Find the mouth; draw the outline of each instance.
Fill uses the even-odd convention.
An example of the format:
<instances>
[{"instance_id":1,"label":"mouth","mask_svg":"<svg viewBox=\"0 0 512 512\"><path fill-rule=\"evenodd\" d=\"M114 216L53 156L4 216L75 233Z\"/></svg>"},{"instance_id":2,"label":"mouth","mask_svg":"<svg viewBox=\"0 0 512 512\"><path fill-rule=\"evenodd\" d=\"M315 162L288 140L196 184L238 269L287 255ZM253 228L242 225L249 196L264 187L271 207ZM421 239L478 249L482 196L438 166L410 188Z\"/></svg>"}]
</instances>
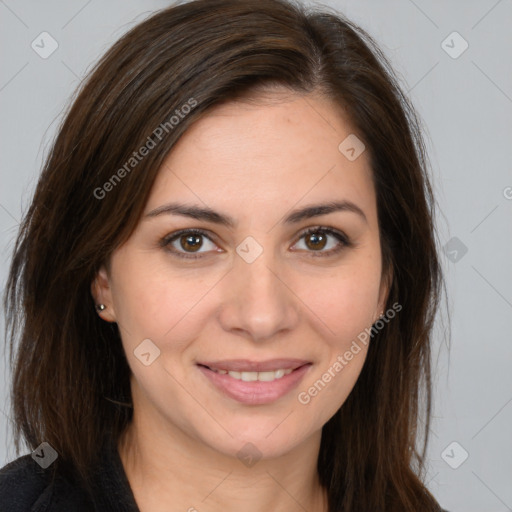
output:
<instances>
[{"instance_id":1,"label":"mouth","mask_svg":"<svg viewBox=\"0 0 512 512\"><path fill-rule=\"evenodd\" d=\"M256 381L265 382L271 382L280 379L298 369L299 367L291 369L278 368L277 370L272 370L259 372L251 371L229 371L225 369L215 369L199 363L199 365L221 375L229 375L229 377L246 382L252 382Z\"/></svg>"},{"instance_id":2,"label":"mouth","mask_svg":"<svg viewBox=\"0 0 512 512\"><path fill-rule=\"evenodd\" d=\"M261 361L253 361L242 359L237 359L199 363L199 365L205 367L222 375L228 375L235 379L247 382L257 381L268 382L284 377L297 369L307 364L312 364L308 361L299 359L282 359L284 358Z\"/></svg>"},{"instance_id":3,"label":"mouth","mask_svg":"<svg viewBox=\"0 0 512 512\"><path fill-rule=\"evenodd\" d=\"M312 366L311 362L300 360L276 360L261 362L252 362L245 360L235 360L210 363L197 363L197 366L210 382L224 395L246 404L264 404L274 401L290 392L302 379Z\"/></svg>"}]
</instances>

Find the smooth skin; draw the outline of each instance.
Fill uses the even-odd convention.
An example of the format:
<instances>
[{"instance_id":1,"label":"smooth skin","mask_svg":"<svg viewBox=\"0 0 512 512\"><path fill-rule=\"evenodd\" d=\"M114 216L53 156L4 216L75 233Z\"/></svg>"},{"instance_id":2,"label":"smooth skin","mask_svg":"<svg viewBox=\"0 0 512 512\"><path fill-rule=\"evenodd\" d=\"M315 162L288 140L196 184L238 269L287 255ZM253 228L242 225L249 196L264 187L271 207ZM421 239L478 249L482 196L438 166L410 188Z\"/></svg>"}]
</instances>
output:
<instances>
[{"instance_id":1,"label":"smooth skin","mask_svg":"<svg viewBox=\"0 0 512 512\"><path fill-rule=\"evenodd\" d=\"M108 265L101 268L91 288L95 301L108 307L99 313L105 321L118 323L130 367L134 418L117 445L129 481L141 512L210 512L327 511L327 493L320 485L316 468L322 428L347 399L361 371L368 348L363 348L307 405L298 401L298 393L306 391L346 352L359 333L370 327L385 307L390 282L382 273L376 198L367 151L351 162L337 148L352 131L341 108L317 94L303 95L276 88L249 102L230 102L217 107L190 127L168 156L159 173L138 226L128 241L114 252ZM238 358L260 361L276 358L300 358L313 363L297 388L270 404L246 405L224 395L199 370L197 362ZM210 209L234 218L234 227L172 214L146 215L172 201ZM347 209L287 224L282 220L294 210L334 201L349 201L361 208L364 217ZM161 351L159 357L146 367L133 352L147 338ZM250 264L235 249L250 235L264 251ZM236 455L248 442L256 446L262 458L249 467ZM302 235L308 227L330 228L344 234L352 244L347 246L331 234ZM208 233L191 246L187 235L168 241L180 229L200 229Z\"/></svg>"}]
</instances>

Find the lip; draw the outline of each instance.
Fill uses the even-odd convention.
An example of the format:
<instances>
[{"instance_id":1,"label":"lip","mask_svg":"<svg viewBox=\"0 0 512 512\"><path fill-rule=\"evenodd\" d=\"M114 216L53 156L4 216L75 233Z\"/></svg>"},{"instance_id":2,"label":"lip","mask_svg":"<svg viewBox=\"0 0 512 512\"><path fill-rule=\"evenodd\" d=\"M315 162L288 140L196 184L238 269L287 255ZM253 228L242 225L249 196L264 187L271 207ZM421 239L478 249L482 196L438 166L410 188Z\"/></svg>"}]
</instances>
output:
<instances>
[{"instance_id":1,"label":"lip","mask_svg":"<svg viewBox=\"0 0 512 512\"><path fill-rule=\"evenodd\" d=\"M251 405L259 405L273 402L286 395L299 384L312 365L312 363L307 362L295 369L289 374L270 382L260 381L255 381L247 382L233 378L227 374L221 374L201 364L196 365L199 369L216 388L222 393L239 402ZM272 368L277 369L274 362ZM268 367L271 362L265 362ZM289 365L291 360L287 360ZM238 370L228 370L231 371L240 371ZM250 370L240 370L243 371L252 371Z\"/></svg>"},{"instance_id":2,"label":"lip","mask_svg":"<svg viewBox=\"0 0 512 512\"><path fill-rule=\"evenodd\" d=\"M304 360L286 358L288 359L281 358L257 362L244 359L236 359L220 361L200 362L197 364L205 366L213 370L218 370L254 372L258 372L271 371L281 369L290 369L294 370L311 362Z\"/></svg>"}]
</instances>

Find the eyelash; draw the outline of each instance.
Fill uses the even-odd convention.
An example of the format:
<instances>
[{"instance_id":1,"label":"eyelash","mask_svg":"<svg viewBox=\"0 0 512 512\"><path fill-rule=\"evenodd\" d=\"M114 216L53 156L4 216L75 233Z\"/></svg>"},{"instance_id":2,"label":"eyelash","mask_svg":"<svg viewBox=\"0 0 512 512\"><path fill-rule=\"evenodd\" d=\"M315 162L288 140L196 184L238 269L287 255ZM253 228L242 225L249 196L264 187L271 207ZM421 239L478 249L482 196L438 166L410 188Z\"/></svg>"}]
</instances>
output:
<instances>
[{"instance_id":1,"label":"eyelash","mask_svg":"<svg viewBox=\"0 0 512 512\"><path fill-rule=\"evenodd\" d=\"M296 243L306 236L313 233L321 233L335 237L340 243L335 249L331 249L328 251L309 251L313 257L327 257L335 255L345 248L352 247L353 244L349 238L343 233L333 229L320 226L311 227L302 232ZM185 234L207 237L213 244L213 240L209 237L207 232L200 229L184 229L168 235L161 240L160 245L174 256L186 259L197 259L202 258L204 253L199 253L195 254L177 251L173 249L168 248L171 244L181 236Z\"/></svg>"}]
</instances>

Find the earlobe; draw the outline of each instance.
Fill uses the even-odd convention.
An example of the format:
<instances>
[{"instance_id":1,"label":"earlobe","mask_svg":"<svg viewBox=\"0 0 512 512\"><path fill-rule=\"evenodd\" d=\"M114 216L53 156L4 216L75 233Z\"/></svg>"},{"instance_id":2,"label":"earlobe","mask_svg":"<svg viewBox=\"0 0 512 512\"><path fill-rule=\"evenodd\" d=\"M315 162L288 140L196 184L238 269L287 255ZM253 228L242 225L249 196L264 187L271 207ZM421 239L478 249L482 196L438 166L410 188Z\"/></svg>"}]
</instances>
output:
<instances>
[{"instance_id":1,"label":"earlobe","mask_svg":"<svg viewBox=\"0 0 512 512\"><path fill-rule=\"evenodd\" d=\"M91 285L91 293L95 303L97 314L104 320L108 322L115 322L116 320L115 311L113 306L112 295L110 286L110 282L107 270L105 266L101 266L94 279Z\"/></svg>"}]
</instances>

